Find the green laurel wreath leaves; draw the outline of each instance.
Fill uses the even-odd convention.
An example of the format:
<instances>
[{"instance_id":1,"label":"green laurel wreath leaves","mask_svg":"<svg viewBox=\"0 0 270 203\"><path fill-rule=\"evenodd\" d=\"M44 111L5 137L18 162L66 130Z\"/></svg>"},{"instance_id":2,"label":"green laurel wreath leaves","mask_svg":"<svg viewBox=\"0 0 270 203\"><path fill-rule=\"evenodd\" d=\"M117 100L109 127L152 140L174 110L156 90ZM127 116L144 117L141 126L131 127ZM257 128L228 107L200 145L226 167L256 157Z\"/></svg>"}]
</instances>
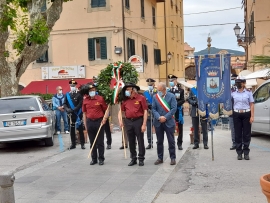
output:
<instances>
[{"instance_id":1,"label":"green laurel wreath leaves","mask_svg":"<svg viewBox=\"0 0 270 203\"><path fill-rule=\"evenodd\" d=\"M97 82L98 84L97 89L99 93L104 99L106 103L112 105L113 103L113 95L114 89L111 89L110 87L112 76L112 71L114 67L114 64L118 66L121 63L122 63L122 68L120 72L120 77L121 75L122 80L125 84L128 83L132 83L137 84L139 75L135 68L130 64L132 63L123 63L121 62L119 61L108 65L105 69L101 70L100 74L98 76ZM123 98L121 94L121 88L118 95L118 102L121 102Z\"/></svg>"}]
</instances>

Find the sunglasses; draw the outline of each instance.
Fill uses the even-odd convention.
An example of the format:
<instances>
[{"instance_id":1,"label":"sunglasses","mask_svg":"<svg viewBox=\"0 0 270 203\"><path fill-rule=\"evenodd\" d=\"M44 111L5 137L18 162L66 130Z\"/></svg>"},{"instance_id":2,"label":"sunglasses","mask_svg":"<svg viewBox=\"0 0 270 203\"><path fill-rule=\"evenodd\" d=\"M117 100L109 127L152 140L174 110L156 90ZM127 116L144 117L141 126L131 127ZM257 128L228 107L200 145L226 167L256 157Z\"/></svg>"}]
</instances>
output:
<instances>
[{"instance_id":1,"label":"sunglasses","mask_svg":"<svg viewBox=\"0 0 270 203\"><path fill-rule=\"evenodd\" d=\"M57 90L61 90L63 89L59 89Z\"/></svg>"}]
</instances>

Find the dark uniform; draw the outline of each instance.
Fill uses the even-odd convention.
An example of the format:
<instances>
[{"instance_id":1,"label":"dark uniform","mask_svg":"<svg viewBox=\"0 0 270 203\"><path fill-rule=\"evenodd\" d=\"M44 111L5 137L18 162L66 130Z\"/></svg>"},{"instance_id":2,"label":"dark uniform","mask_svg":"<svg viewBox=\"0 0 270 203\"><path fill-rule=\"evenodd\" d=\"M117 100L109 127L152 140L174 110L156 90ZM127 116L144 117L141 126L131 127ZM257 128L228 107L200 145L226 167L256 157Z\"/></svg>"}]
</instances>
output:
<instances>
[{"instance_id":1,"label":"dark uniform","mask_svg":"<svg viewBox=\"0 0 270 203\"><path fill-rule=\"evenodd\" d=\"M97 160L99 160L99 165L103 165L105 160L104 155L104 126L102 126L98 135L97 134L107 108L107 103L106 105L105 101L102 96L98 95L97 94L96 96L94 91L94 96L89 95L91 96L86 97L83 101L82 110L84 114L86 121L86 126L90 142L90 148L92 147L96 136L98 136L98 137L94 146L91 154L92 158L90 165L93 165L97 163ZM90 83L89 86L90 91L95 87L94 84ZM93 90L96 91L95 89Z\"/></svg>"},{"instance_id":2,"label":"dark uniform","mask_svg":"<svg viewBox=\"0 0 270 203\"><path fill-rule=\"evenodd\" d=\"M241 79L236 79L235 82L237 87L236 91L232 92L233 106L233 118L235 131L235 135L236 151L238 155L238 160L242 160L242 155L244 152L244 158L249 161L249 154L250 150L249 147L251 139L251 116L253 120L254 107L253 104L254 103L254 99L251 91L245 89L244 86L245 80Z\"/></svg>"},{"instance_id":3,"label":"dark uniform","mask_svg":"<svg viewBox=\"0 0 270 203\"><path fill-rule=\"evenodd\" d=\"M179 134L178 135L177 142L178 148L179 150L183 150L182 146L183 140L183 122L182 124L179 118L179 107L182 107L182 105L185 103L184 95L184 91L177 82L177 77L174 75L171 74L167 76L170 81L170 87L171 85L170 92L172 93L176 96L177 104L177 110L175 115L175 119L178 123ZM183 108L182 108L182 118L184 114ZM171 86L172 85L174 86Z\"/></svg>"},{"instance_id":4,"label":"dark uniform","mask_svg":"<svg viewBox=\"0 0 270 203\"><path fill-rule=\"evenodd\" d=\"M191 91L188 98L188 103L191 104L192 107L191 108L190 115L192 119L192 124L194 131L194 145L193 149L195 149L199 148L199 142L200 144L199 135L199 121L200 123L198 112L198 103L197 98L193 92ZM209 149L208 145L208 141L207 124L207 117L202 117L201 120L201 124L203 135L203 139L204 149Z\"/></svg>"},{"instance_id":5,"label":"dark uniform","mask_svg":"<svg viewBox=\"0 0 270 203\"><path fill-rule=\"evenodd\" d=\"M139 161L139 165L142 166L144 165L145 154L144 137L144 132L142 132L142 128L144 121L144 114L148 109L147 103L145 97L136 93L135 93L133 89L131 92L126 89L129 87L136 88L138 92L140 88L134 84L130 83L129 84L125 84L124 88L122 90L124 95L126 95L123 101L121 106L121 110L124 112L126 117L124 125L126 129L129 141L130 153L131 161L128 166L131 166L137 164L136 140L137 137L139 151L138 157ZM127 95L128 91L130 95Z\"/></svg>"},{"instance_id":6,"label":"dark uniform","mask_svg":"<svg viewBox=\"0 0 270 203\"><path fill-rule=\"evenodd\" d=\"M152 107L152 102L153 94L154 96L157 92L157 90L155 86L155 80L151 78L149 78L145 81L148 83L148 88L150 89L144 92L144 97L145 95L148 106L148 110L147 127L147 131L148 147L147 145L146 149L150 149L153 148L153 134L152 130L153 126ZM148 98L149 97L151 98Z\"/></svg>"},{"instance_id":7,"label":"dark uniform","mask_svg":"<svg viewBox=\"0 0 270 203\"><path fill-rule=\"evenodd\" d=\"M75 107L73 109L72 106L69 102L67 98L67 96L68 92L65 96L65 100L63 105L68 114L71 116L71 125L70 129L71 143L70 149L72 149L76 148L76 139L75 135L76 127L77 125L78 132L79 130L81 149L85 149L84 144L85 143L83 129L82 114L81 110L83 99L83 98L76 88L77 83L76 81L72 79L69 83L70 87L71 85L71 90L69 93L71 100L71 101Z\"/></svg>"},{"instance_id":8,"label":"dark uniform","mask_svg":"<svg viewBox=\"0 0 270 203\"><path fill-rule=\"evenodd\" d=\"M104 126L105 134L106 132L107 145L106 149L111 149L112 139L111 131L110 126L109 119L108 119L105 124ZM93 76L93 81L95 86L97 87L98 83L97 82L97 78L98 80L97 76ZM98 90L97 93L98 95Z\"/></svg>"}]
</instances>

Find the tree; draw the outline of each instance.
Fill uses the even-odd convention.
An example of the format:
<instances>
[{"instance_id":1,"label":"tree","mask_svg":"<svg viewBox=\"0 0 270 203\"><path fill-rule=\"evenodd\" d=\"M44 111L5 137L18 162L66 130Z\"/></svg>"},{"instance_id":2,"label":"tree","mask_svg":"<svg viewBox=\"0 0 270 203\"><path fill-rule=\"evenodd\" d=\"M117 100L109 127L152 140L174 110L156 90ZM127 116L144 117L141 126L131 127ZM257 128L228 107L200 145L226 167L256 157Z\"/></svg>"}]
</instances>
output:
<instances>
[{"instance_id":1,"label":"tree","mask_svg":"<svg viewBox=\"0 0 270 203\"><path fill-rule=\"evenodd\" d=\"M44 54L48 47L48 39L51 31L56 22L60 17L62 10L63 3L69 0L51 0L52 2L49 8L45 9L41 8L46 4L46 0L0 0L0 97L18 94L18 85L20 78L25 71L29 64ZM7 46L10 41L13 46ZM9 57L15 53L15 57Z\"/></svg>"},{"instance_id":2,"label":"tree","mask_svg":"<svg viewBox=\"0 0 270 203\"><path fill-rule=\"evenodd\" d=\"M254 65L265 66L270 66L270 56L260 55L255 55L257 56L253 56L252 60L249 62Z\"/></svg>"}]
</instances>

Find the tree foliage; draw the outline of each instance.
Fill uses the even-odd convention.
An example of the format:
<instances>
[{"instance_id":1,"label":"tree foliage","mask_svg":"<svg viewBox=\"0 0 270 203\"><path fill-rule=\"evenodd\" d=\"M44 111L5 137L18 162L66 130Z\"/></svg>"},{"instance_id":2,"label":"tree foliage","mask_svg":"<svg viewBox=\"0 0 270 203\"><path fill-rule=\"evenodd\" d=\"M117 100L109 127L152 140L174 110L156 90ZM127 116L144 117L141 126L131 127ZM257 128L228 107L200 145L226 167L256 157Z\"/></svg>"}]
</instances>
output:
<instances>
[{"instance_id":1,"label":"tree foliage","mask_svg":"<svg viewBox=\"0 0 270 203\"><path fill-rule=\"evenodd\" d=\"M254 56L250 62L252 65L266 66L270 66L270 56L262 55L258 55Z\"/></svg>"}]
</instances>

